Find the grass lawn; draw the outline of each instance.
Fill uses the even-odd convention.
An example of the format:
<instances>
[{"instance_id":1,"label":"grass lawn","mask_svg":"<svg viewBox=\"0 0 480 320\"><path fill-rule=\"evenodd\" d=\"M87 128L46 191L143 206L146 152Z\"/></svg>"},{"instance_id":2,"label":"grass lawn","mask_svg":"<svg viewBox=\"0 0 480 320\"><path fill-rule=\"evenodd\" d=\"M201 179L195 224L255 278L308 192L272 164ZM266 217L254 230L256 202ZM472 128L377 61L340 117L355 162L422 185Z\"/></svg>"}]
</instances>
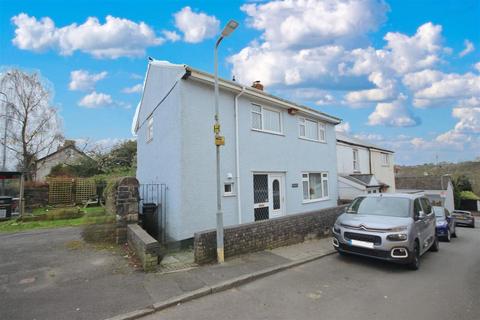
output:
<instances>
[{"instance_id":1,"label":"grass lawn","mask_svg":"<svg viewBox=\"0 0 480 320\"><path fill-rule=\"evenodd\" d=\"M115 217L111 215L107 215L103 207L91 207L87 208L81 208L81 211L85 212L84 216L79 218L58 220L36 221L23 222L16 219L9 220L0 222L0 233L7 232L15 232L34 229L62 227L101 223L111 222L115 220ZM38 215L45 214L53 208L40 208L33 211L32 215Z\"/></svg>"}]
</instances>

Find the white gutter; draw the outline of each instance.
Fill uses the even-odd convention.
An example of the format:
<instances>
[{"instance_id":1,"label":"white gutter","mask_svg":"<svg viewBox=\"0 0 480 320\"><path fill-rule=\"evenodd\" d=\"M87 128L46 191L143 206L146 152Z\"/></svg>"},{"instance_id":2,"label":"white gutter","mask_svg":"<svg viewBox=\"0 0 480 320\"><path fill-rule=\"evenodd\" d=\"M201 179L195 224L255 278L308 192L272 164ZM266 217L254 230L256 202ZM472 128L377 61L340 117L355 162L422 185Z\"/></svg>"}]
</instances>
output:
<instances>
[{"instance_id":1,"label":"white gutter","mask_svg":"<svg viewBox=\"0 0 480 320\"><path fill-rule=\"evenodd\" d=\"M239 151L239 127L238 104L238 98L245 92L245 88L243 85L241 91L235 95L234 100L234 105L235 127L235 145L236 167L236 176L237 182L236 180L237 185L236 189L237 193L237 203L238 223L240 224L242 223L241 204L241 195L240 174Z\"/></svg>"},{"instance_id":2,"label":"white gutter","mask_svg":"<svg viewBox=\"0 0 480 320\"><path fill-rule=\"evenodd\" d=\"M249 96L273 103L278 106L285 108L294 108L305 114L313 117L336 125L337 124L341 123L341 119L317 111L304 106L301 106L283 99L274 96L254 88L246 87L240 85L234 82L221 79L219 79L219 86L229 91L239 92L242 87L246 94ZM189 77L205 83L212 84L214 80L210 74L197 70L190 67L186 67L187 72L189 72Z\"/></svg>"}]
</instances>

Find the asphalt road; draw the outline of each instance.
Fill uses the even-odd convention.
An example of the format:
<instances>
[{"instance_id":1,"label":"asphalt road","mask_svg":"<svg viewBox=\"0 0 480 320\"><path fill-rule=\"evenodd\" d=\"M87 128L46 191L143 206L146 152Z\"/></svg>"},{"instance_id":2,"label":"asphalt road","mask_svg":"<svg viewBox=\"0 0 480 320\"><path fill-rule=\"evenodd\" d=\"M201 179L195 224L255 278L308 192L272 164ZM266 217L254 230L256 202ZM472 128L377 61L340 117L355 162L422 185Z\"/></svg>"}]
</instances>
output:
<instances>
[{"instance_id":1,"label":"asphalt road","mask_svg":"<svg viewBox=\"0 0 480 320\"><path fill-rule=\"evenodd\" d=\"M338 320L385 319L391 320L422 319L449 320L480 319L480 229L477 225L477 229L457 228L459 237L449 243L441 242L439 252L429 252L422 256L420 271L411 271L401 266L374 260L357 257L342 257L336 254L274 275L237 288L189 302L154 314L141 319L145 320L188 319L332 319Z\"/></svg>"}]
</instances>

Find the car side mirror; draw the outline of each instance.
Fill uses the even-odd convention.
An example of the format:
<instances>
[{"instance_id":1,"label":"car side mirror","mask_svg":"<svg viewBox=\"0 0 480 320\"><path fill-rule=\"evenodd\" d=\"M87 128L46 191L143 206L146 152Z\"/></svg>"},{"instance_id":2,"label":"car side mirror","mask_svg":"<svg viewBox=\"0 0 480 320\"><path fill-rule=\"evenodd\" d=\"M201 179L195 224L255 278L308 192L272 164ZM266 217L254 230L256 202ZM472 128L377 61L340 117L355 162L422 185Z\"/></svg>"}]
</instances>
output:
<instances>
[{"instance_id":1,"label":"car side mirror","mask_svg":"<svg viewBox=\"0 0 480 320\"><path fill-rule=\"evenodd\" d=\"M418 218L420 219L424 219L426 215L424 211L419 211Z\"/></svg>"}]
</instances>

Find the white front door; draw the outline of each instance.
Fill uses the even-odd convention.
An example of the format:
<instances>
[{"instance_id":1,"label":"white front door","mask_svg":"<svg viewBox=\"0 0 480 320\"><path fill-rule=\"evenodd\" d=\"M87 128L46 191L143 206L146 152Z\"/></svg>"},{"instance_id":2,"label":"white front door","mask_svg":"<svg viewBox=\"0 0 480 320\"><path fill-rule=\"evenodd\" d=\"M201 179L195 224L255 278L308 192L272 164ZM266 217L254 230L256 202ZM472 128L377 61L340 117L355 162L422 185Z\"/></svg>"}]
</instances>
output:
<instances>
[{"instance_id":1,"label":"white front door","mask_svg":"<svg viewBox=\"0 0 480 320\"><path fill-rule=\"evenodd\" d=\"M285 191L284 187L285 183L285 174L281 173L254 173L253 178L254 204L254 213L255 221L278 217L285 214Z\"/></svg>"},{"instance_id":2,"label":"white front door","mask_svg":"<svg viewBox=\"0 0 480 320\"><path fill-rule=\"evenodd\" d=\"M270 205L270 210L272 218L281 216L285 214L285 210L284 205L285 201L284 188L284 174L269 174L269 186L270 200L271 198Z\"/></svg>"}]
</instances>

